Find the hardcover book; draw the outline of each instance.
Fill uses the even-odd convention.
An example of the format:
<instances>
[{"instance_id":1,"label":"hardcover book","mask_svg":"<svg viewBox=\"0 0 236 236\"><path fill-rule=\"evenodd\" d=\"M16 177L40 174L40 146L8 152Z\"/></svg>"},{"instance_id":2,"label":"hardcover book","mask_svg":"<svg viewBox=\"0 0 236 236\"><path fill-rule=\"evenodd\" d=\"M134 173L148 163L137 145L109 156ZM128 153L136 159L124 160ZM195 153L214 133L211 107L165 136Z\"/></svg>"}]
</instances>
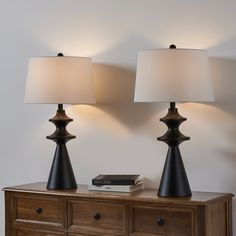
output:
<instances>
[{"instance_id":1,"label":"hardcover book","mask_svg":"<svg viewBox=\"0 0 236 236\"><path fill-rule=\"evenodd\" d=\"M135 185L89 185L88 188L89 190L96 191L101 191L118 192L125 192L127 193L143 189L144 187L144 183L142 182L140 182Z\"/></svg>"},{"instance_id":2,"label":"hardcover book","mask_svg":"<svg viewBox=\"0 0 236 236\"><path fill-rule=\"evenodd\" d=\"M139 181L139 175L98 175L98 176L92 179L92 185L136 185Z\"/></svg>"}]
</instances>

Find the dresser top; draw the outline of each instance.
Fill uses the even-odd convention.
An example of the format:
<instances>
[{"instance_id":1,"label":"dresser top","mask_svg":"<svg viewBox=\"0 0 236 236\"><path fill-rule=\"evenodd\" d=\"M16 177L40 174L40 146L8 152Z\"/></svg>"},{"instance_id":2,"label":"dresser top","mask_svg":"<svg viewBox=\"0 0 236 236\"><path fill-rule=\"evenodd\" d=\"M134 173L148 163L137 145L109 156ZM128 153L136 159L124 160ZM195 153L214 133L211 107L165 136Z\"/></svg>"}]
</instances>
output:
<instances>
[{"instance_id":1,"label":"dresser top","mask_svg":"<svg viewBox=\"0 0 236 236\"><path fill-rule=\"evenodd\" d=\"M46 189L46 182L39 182L35 183L4 188L3 191L17 192L24 193L32 193L52 195L59 196L82 197L96 198L110 200L114 199L115 200L140 202L144 202L170 204L174 204L201 205L205 205L208 203L224 198L232 198L233 194L228 193L198 192L192 192L192 197L157 197L157 189L146 189L133 192L129 193L111 192L89 191L87 185L78 185L78 189L62 190L50 190Z\"/></svg>"}]
</instances>

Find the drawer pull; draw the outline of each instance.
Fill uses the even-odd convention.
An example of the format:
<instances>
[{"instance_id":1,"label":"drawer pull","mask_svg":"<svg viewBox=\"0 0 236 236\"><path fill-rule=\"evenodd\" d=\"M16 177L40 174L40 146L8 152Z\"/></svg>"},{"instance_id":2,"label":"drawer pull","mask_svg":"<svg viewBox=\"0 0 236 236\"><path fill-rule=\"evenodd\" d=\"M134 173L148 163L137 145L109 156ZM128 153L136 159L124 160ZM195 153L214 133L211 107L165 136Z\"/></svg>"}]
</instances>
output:
<instances>
[{"instance_id":1,"label":"drawer pull","mask_svg":"<svg viewBox=\"0 0 236 236\"><path fill-rule=\"evenodd\" d=\"M158 218L156 222L158 224L156 225L163 226L164 226L165 222L165 220L161 218Z\"/></svg>"},{"instance_id":2,"label":"drawer pull","mask_svg":"<svg viewBox=\"0 0 236 236\"><path fill-rule=\"evenodd\" d=\"M100 220L102 216L100 215L102 214L96 213L94 216L95 221L96 220Z\"/></svg>"},{"instance_id":3,"label":"drawer pull","mask_svg":"<svg viewBox=\"0 0 236 236\"><path fill-rule=\"evenodd\" d=\"M36 213L38 214L42 214L43 210L43 208L40 208L40 207L36 209Z\"/></svg>"}]
</instances>

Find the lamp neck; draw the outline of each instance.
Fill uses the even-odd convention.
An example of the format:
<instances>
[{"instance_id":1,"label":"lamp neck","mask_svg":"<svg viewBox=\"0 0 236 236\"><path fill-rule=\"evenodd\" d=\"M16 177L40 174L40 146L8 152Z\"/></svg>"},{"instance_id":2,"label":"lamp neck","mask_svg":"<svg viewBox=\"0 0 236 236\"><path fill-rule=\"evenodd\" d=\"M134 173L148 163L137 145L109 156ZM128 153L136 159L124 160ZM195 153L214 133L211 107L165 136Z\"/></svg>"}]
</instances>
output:
<instances>
[{"instance_id":1,"label":"lamp neck","mask_svg":"<svg viewBox=\"0 0 236 236\"><path fill-rule=\"evenodd\" d=\"M170 102L170 110L175 110L176 108L175 102Z\"/></svg>"},{"instance_id":2,"label":"lamp neck","mask_svg":"<svg viewBox=\"0 0 236 236\"><path fill-rule=\"evenodd\" d=\"M63 104L58 104L58 111L62 111L63 109Z\"/></svg>"}]
</instances>

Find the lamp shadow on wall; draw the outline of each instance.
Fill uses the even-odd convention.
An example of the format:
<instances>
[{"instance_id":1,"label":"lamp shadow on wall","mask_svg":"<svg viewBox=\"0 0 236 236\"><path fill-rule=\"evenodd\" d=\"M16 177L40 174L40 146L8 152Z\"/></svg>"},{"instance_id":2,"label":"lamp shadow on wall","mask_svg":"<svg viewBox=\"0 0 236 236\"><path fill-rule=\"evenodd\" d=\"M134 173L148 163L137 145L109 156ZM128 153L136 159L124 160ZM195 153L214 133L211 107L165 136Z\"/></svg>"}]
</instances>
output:
<instances>
[{"instance_id":1,"label":"lamp shadow on wall","mask_svg":"<svg viewBox=\"0 0 236 236\"><path fill-rule=\"evenodd\" d=\"M222 171L220 175L224 176L224 183L227 178L227 186L228 190L236 192L236 188L234 183L231 179L236 179L236 174L234 170L236 167L236 151L235 147L236 141L236 104L235 106L236 98L236 60L232 59L220 58L214 57L210 57L209 60L210 69L213 85L214 94L215 100L207 110L205 110L208 115L208 122L212 120L212 124L216 130L216 132L220 137L216 137L216 140L221 141L219 144L214 146L215 151L221 158L224 164L222 167Z\"/></svg>"},{"instance_id":2,"label":"lamp shadow on wall","mask_svg":"<svg viewBox=\"0 0 236 236\"><path fill-rule=\"evenodd\" d=\"M138 127L155 114L163 107L159 104L149 103L134 103L135 79L135 71L115 66L102 64L93 64L93 73L95 82L96 96L97 101L95 106L99 109L105 112L110 114L114 119L119 120L122 124L128 128L134 129Z\"/></svg>"},{"instance_id":3,"label":"lamp shadow on wall","mask_svg":"<svg viewBox=\"0 0 236 236\"><path fill-rule=\"evenodd\" d=\"M211 76L213 81L213 86L215 97L215 101L213 104L213 106L228 114L230 117L236 121L236 66L236 60L232 59L219 58L215 58L211 57L209 61L210 63L211 72ZM236 139L236 122L235 125L231 130L231 135L233 134L232 138ZM223 119L222 122L224 122Z\"/></svg>"}]
</instances>

